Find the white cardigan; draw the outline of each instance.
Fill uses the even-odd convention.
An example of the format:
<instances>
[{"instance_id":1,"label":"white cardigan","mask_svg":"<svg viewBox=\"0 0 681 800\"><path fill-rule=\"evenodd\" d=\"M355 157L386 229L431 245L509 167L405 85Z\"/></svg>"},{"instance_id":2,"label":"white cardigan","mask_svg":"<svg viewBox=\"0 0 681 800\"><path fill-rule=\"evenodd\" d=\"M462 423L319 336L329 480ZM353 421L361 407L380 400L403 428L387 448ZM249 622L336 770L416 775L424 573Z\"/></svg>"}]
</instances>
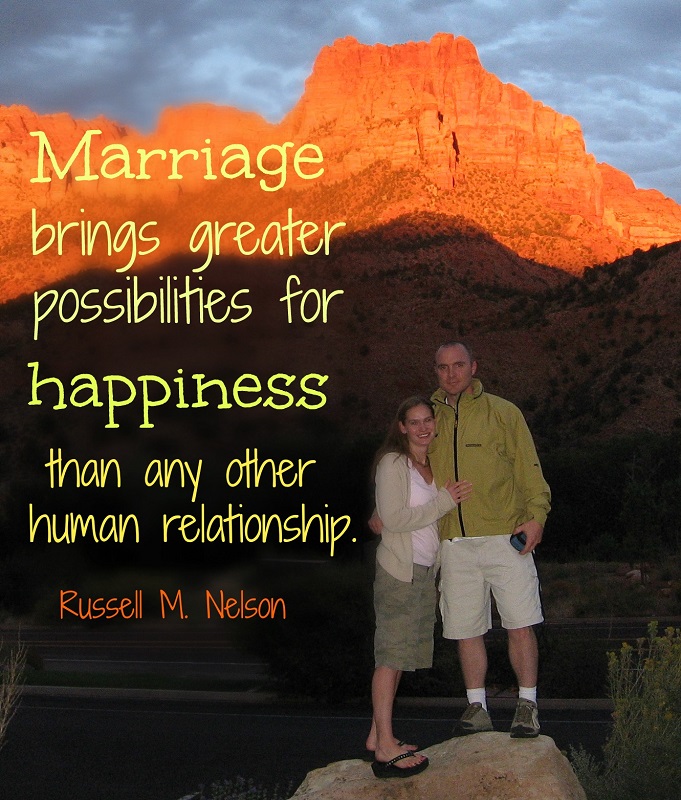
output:
<instances>
[{"instance_id":1,"label":"white cardigan","mask_svg":"<svg viewBox=\"0 0 681 800\"><path fill-rule=\"evenodd\" d=\"M376 555L378 563L391 575L401 581L411 582L413 578L413 553L411 532L417 530L435 522L456 507L456 503L448 491L442 487L431 501L414 507L409 507L411 479L407 456L392 452L383 456L379 462L376 472L376 510L384 526Z\"/></svg>"}]
</instances>

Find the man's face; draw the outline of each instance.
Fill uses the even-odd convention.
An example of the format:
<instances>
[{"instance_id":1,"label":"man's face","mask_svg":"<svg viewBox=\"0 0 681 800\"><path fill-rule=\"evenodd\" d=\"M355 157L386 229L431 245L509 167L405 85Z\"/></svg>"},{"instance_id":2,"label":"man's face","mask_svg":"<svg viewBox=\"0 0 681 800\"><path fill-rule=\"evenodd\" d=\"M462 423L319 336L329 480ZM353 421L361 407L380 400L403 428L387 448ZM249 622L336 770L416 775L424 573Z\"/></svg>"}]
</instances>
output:
<instances>
[{"instance_id":1,"label":"man's face","mask_svg":"<svg viewBox=\"0 0 681 800\"><path fill-rule=\"evenodd\" d=\"M471 383L477 369L477 362L471 360L467 350L458 344L442 348L436 353L436 361L435 368L438 378L439 386L449 397L453 397L463 392L471 391Z\"/></svg>"}]
</instances>

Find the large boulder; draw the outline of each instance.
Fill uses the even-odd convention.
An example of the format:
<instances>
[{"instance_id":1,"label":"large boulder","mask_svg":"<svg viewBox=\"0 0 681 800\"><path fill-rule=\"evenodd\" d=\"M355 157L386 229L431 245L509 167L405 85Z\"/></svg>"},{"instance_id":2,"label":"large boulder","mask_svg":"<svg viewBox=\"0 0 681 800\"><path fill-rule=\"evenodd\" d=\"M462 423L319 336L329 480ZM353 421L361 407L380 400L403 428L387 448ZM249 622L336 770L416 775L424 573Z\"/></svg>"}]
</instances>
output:
<instances>
[{"instance_id":1,"label":"large boulder","mask_svg":"<svg viewBox=\"0 0 681 800\"><path fill-rule=\"evenodd\" d=\"M532 740L512 739L505 733L492 732L448 740L424 750L430 761L430 766L423 772L411 778L376 779L369 764L359 760L337 762L309 773L292 798L296 800L410 800L541 800L586 800L585 794L569 764L550 737L542 736Z\"/></svg>"}]
</instances>

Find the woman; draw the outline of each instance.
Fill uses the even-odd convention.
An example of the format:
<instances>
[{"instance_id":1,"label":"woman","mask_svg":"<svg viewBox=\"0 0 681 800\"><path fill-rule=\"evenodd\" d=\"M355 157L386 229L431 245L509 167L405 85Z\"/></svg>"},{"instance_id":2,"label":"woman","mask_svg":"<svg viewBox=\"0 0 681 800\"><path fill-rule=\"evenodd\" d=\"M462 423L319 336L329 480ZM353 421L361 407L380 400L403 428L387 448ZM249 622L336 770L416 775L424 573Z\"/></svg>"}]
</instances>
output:
<instances>
[{"instance_id":1,"label":"woman","mask_svg":"<svg viewBox=\"0 0 681 800\"><path fill-rule=\"evenodd\" d=\"M433 640L436 600L435 577L439 547L436 521L469 496L473 487L467 482L449 483L438 490L434 483L428 457L428 447L436 435L434 409L430 401L421 397L410 397L401 404L383 445L376 455L376 512L383 524L376 556L376 577L374 587L374 601L376 613L375 670L372 681L373 720L366 747L374 752L373 772L378 777L405 777L420 772L428 766L428 758L416 753L417 747L396 740L392 730L392 713L394 698L403 672L432 666Z\"/></svg>"}]
</instances>

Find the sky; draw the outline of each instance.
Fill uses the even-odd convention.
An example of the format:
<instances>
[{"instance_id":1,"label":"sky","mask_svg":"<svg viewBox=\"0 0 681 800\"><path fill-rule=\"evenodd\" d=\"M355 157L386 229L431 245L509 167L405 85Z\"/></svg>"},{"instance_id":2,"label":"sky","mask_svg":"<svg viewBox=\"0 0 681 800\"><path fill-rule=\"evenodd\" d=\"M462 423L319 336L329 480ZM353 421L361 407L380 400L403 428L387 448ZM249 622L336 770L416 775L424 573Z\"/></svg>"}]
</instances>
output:
<instances>
[{"instance_id":1,"label":"sky","mask_svg":"<svg viewBox=\"0 0 681 800\"><path fill-rule=\"evenodd\" d=\"M553 109L576 118L581 124L589 153L629 174L639 188L656 188L681 203L681 2L674 0L342 0L62 0L54 4L38 0L0 0L0 105L23 104L40 113L63 111L88 120L100 114L143 131L153 130L162 107L204 101L257 111L272 122L280 120L301 95L319 49L348 34L366 44L429 40L437 31L466 36L475 44L484 67L505 82L514 83Z\"/></svg>"}]
</instances>

